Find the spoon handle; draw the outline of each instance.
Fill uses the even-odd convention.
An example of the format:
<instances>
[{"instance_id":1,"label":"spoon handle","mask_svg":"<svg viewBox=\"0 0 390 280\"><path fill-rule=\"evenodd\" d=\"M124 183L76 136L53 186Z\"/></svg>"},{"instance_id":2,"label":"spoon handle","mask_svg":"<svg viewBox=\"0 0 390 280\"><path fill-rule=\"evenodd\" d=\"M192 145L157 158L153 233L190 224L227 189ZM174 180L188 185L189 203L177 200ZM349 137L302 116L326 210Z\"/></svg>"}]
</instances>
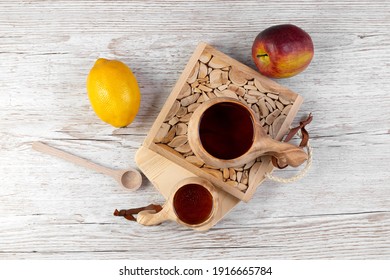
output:
<instances>
[{"instance_id":1,"label":"spoon handle","mask_svg":"<svg viewBox=\"0 0 390 280\"><path fill-rule=\"evenodd\" d=\"M50 146L41 142L35 142L32 144L32 148L37 151L51 155L68 161L79 165L89 169L111 176L115 177L116 175L116 170L110 169L94 163L82 158L63 151Z\"/></svg>"}]
</instances>

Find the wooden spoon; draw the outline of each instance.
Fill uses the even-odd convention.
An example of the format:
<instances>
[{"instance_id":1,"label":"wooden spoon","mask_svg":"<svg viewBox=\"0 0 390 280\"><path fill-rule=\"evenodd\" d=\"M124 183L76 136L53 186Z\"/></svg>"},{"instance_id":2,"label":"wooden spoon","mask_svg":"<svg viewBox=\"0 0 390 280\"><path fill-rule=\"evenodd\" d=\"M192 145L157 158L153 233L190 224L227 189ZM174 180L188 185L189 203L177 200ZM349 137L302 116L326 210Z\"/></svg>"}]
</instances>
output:
<instances>
[{"instance_id":1,"label":"wooden spoon","mask_svg":"<svg viewBox=\"0 0 390 280\"><path fill-rule=\"evenodd\" d=\"M52 147L41 142L33 142L32 148L37 151L41 152L61 158L68 161L79 165L96 171L110 176L119 182L119 184L128 189L134 191L140 187L142 182L142 177L140 173L136 170L132 168L129 168L125 170L116 170L104 167L84 159L68 153Z\"/></svg>"}]
</instances>

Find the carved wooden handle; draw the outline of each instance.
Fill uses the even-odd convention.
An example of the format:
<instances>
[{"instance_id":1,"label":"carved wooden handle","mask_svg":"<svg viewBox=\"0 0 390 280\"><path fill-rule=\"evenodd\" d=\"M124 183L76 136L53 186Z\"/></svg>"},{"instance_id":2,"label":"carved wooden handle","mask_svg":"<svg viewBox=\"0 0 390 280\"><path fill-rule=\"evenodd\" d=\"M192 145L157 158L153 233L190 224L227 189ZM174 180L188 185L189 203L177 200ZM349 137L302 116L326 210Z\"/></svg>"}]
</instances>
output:
<instances>
[{"instance_id":1,"label":"carved wooden handle","mask_svg":"<svg viewBox=\"0 0 390 280\"><path fill-rule=\"evenodd\" d=\"M166 205L164 205L162 210L156 213L154 210L145 210L138 213L137 218L137 222L142 225L149 226L161 224L161 223L170 219L169 212L170 211L170 207Z\"/></svg>"},{"instance_id":2,"label":"carved wooden handle","mask_svg":"<svg viewBox=\"0 0 390 280\"><path fill-rule=\"evenodd\" d=\"M288 143L276 141L271 138L265 138L266 144L262 147L262 151L265 155L269 155L273 156L277 159L279 166L283 166L288 165L293 167L297 167L303 163L309 158L305 151L301 148Z\"/></svg>"}]
</instances>

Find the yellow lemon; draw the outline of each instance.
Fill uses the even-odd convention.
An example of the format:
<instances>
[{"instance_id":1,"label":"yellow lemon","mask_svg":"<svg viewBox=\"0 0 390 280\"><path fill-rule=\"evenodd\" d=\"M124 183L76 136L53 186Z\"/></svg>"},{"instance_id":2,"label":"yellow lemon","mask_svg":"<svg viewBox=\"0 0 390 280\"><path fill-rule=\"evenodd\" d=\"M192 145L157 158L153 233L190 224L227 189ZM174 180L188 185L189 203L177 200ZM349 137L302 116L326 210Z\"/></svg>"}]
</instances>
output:
<instances>
[{"instance_id":1,"label":"yellow lemon","mask_svg":"<svg viewBox=\"0 0 390 280\"><path fill-rule=\"evenodd\" d=\"M121 62L116 60L110 60L102 58L99 58L90 71L87 80L87 90L89 99L93 109L98 117L105 122L116 127L124 127L128 125L133 121L137 114L140 106L141 97L139 87L136 78L128 66Z\"/></svg>"}]
</instances>

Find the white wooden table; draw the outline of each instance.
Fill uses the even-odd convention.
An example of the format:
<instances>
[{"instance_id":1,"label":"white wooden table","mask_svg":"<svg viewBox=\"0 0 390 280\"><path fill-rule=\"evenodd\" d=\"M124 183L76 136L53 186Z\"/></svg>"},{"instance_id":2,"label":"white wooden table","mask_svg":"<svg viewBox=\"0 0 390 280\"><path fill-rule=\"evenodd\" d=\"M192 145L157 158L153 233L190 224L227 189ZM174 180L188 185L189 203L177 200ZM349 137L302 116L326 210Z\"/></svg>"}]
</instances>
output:
<instances>
[{"instance_id":1,"label":"white wooden table","mask_svg":"<svg viewBox=\"0 0 390 280\"><path fill-rule=\"evenodd\" d=\"M0 259L234 259L390 259L390 17L390 1L311 1L24 1L0 1ZM120 188L113 179L32 150L31 143L38 140L106 166L116 168L135 166L134 156L197 44L201 40L254 68L250 55L252 42L258 32L272 24L294 23L310 33L315 45L315 57L308 69L296 77L277 81L303 96L305 100L296 122L312 111L315 118L308 128L312 137L314 160L311 170L303 180L289 185L283 185L268 181L263 184L249 203L241 203L226 217L208 232L199 233L168 222L155 227L145 227L113 216L114 209L144 206L152 202L163 203L163 198L145 177L143 185L135 194ZM116 129L100 121L93 112L87 99L85 83L88 72L98 57L116 58L128 64L138 78L142 94L142 106L136 119L128 128ZM286 177L294 174L295 170L283 170L276 173Z\"/></svg>"}]
</instances>

